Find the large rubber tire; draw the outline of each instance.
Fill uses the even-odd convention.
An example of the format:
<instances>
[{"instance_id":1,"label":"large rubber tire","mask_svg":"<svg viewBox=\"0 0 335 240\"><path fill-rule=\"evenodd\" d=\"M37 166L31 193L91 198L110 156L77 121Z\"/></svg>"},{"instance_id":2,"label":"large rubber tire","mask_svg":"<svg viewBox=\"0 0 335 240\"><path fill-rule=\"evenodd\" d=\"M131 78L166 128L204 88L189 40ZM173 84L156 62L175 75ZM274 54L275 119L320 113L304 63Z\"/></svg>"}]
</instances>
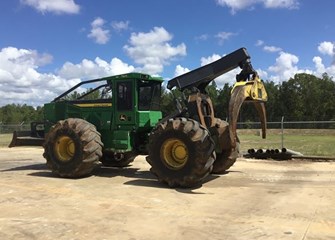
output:
<instances>
[{"instance_id":1,"label":"large rubber tire","mask_svg":"<svg viewBox=\"0 0 335 240\"><path fill-rule=\"evenodd\" d=\"M126 167L132 162L133 162L137 155L135 152L132 152L120 153L116 155L111 151L107 151L103 152L103 155L100 160L103 165L109 167L117 167L119 168Z\"/></svg>"},{"instance_id":2,"label":"large rubber tire","mask_svg":"<svg viewBox=\"0 0 335 240\"><path fill-rule=\"evenodd\" d=\"M198 122L190 119L182 118L178 118L176 119L170 119L167 121L158 125L151 133L149 139L149 154L146 159L151 166L151 172L156 175L159 181L166 183L171 187L192 187L198 184L211 172L213 163L215 158L214 143L205 127L201 126Z\"/></svg>"},{"instance_id":3,"label":"large rubber tire","mask_svg":"<svg viewBox=\"0 0 335 240\"><path fill-rule=\"evenodd\" d=\"M46 137L44 145L44 153L43 155L47 161L47 166L55 173L62 177L77 178L89 175L98 163L102 155L102 150L103 144L101 141L100 134L92 124L82 119L72 118L59 121L51 128Z\"/></svg>"},{"instance_id":4,"label":"large rubber tire","mask_svg":"<svg viewBox=\"0 0 335 240\"><path fill-rule=\"evenodd\" d=\"M228 124L227 122L217 118L216 120L215 129L216 133L218 137L218 142L221 147L222 151L220 153L216 152L216 159L213 165L213 168L212 173L218 174L222 174L226 172L231 166L233 166L239 156L239 142L238 138L237 141L235 149L232 148L230 140L229 129Z\"/></svg>"}]
</instances>

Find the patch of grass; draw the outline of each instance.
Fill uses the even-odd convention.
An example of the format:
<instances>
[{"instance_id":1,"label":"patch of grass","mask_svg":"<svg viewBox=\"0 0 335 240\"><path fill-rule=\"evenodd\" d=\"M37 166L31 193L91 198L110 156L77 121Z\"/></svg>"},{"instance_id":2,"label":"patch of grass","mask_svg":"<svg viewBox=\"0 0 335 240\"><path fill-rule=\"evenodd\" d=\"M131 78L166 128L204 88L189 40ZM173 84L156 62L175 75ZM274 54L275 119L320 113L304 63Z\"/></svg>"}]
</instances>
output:
<instances>
[{"instance_id":1,"label":"patch of grass","mask_svg":"<svg viewBox=\"0 0 335 240\"><path fill-rule=\"evenodd\" d=\"M294 130L285 130L284 135L284 147L291 150L295 151L300 152L305 155L324 156L335 157L335 133L334 129L328 130ZM241 144L240 146L242 153L248 152L246 151L251 148L260 149L281 149L281 135L280 130L273 130L268 130L267 138L263 139L260 137L259 130L238 130L238 134ZM0 134L0 147L7 147L12 139L12 134Z\"/></svg>"},{"instance_id":2,"label":"patch of grass","mask_svg":"<svg viewBox=\"0 0 335 240\"><path fill-rule=\"evenodd\" d=\"M12 134L0 134L0 147L7 147L9 144L12 138Z\"/></svg>"},{"instance_id":3,"label":"patch of grass","mask_svg":"<svg viewBox=\"0 0 335 240\"><path fill-rule=\"evenodd\" d=\"M314 131L313 133L307 132L303 130L297 131L298 130L291 131L285 130L284 135L284 139L283 143L285 148L290 149L294 151L300 152L305 155L320 156L324 156L335 157L335 137L332 133L334 132L329 132L329 134L324 134L324 131L320 132ZM241 142L241 151L244 152L251 148L260 149L281 149L282 145L282 138L280 132L269 131L266 139L262 139L259 135L255 129L253 134L249 131L238 130L238 135Z\"/></svg>"}]
</instances>

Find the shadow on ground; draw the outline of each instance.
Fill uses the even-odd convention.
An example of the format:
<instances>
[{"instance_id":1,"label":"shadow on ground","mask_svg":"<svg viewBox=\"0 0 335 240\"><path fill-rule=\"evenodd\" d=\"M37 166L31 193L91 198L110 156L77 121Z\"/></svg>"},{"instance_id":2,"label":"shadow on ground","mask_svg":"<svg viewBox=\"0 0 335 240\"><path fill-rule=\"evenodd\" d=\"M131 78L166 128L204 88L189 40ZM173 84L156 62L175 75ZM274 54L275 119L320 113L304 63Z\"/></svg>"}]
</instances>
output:
<instances>
[{"instance_id":1,"label":"shadow on ground","mask_svg":"<svg viewBox=\"0 0 335 240\"><path fill-rule=\"evenodd\" d=\"M123 168L107 167L100 165L93 170L92 174L85 177L93 176L98 177L111 178L119 176L125 177L130 179L132 179L123 183L126 185L139 186L143 187L158 188L174 189L179 192L183 193L192 194L204 194L200 192L194 192L194 190L201 188L203 184L205 184L219 178L219 175L214 175L211 174L205 178L202 182L195 186L191 188L169 188L166 183L159 182L155 176L148 170L141 170L137 168L130 166ZM35 171L26 175L38 177L59 178L57 174L51 172L47 167L45 163L40 163L38 164L33 164L15 167L7 169L1 170L0 172L23 171ZM67 180L79 180L84 178L67 178ZM224 175L229 173L229 170L225 173L220 175Z\"/></svg>"}]
</instances>

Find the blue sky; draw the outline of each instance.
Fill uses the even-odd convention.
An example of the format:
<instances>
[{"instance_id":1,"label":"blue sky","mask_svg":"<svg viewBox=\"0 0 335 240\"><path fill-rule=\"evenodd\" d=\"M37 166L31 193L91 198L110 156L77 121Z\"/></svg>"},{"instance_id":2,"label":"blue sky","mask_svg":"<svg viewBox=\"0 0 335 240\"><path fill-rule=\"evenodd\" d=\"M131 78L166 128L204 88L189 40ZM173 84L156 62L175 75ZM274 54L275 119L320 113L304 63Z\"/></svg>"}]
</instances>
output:
<instances>
[{"instance_id":1,"label":"blue sky","mask_svg":"<svg viewBox=\"0 0 335 240\"><path fill-rule=\"evenodd\" d=\"M155 0L137 1L125 0L121 1L99 0L95 1L79 0L1 0L0 5L2 12L0 20L0 106L12 103L27 104L37 106L49 101L75 84L83 80L135 71L161 76L166 80L215 60L241 47L246 47L252 58L252 64L264 80L279 82L286 81L296 73L305 72L320 76L324 71L335 78L335 24L334 17L335 1L331 0L277 0L179 0L159 1ZM226 83L234 84L236 69L215 80L219 87Z\"/></svg>"}]
</instances>

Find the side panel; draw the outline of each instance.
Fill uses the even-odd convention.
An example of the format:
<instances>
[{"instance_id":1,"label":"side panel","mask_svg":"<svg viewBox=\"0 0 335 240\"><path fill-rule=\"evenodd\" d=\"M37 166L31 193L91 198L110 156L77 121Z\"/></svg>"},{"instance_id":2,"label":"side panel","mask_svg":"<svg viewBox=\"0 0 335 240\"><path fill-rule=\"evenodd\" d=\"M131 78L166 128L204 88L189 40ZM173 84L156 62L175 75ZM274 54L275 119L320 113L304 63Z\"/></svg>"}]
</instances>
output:
<instances>
[{"instance_id":1,"label":"side panel","mask_svg":"<svg viewBox=\"0 0 335 240\"><path fill-rule=\"evenodd\" d=\"M132 150L131 141L130 131L122 130L114 130L112 134L112 150L115 152L126 152Z\"/></svg>"},{"instance_id":2,"label":"side panel","mask_svg":"<svg viewBox=\"0 0 335 240\"><path fill-rule=\"evenodd\" d=\"M140 130L149 130L149 131L157 124L160 119L162 119L162 113L159 111L137 111L136 113L137 117L136 118L138 119L137 128Z\"/></svg>"},{"instance_id":3,"label":"side panel","mask_svg":"<svg viewBox=\"0 0 335 240\"><path fill-rule=\"evenodd\" d=\"M44 112L45 116L46 126L45 132L48 132L51 126L55 124L57 121L62 120L68 118L80 118L85 120L91 123L96 126L96 127L99 132L110 131L111 120L112 116L112 109L111 104L101 105L96 105L97 107L93 105L87 107L83 105L79 106L65 102L58 102L54 103L49 103L44 105Z\"/></svg>"},{"instance_id":4,"label":"side panel","mask_svg":"<svg viewBox=\"0 0 335 240\"><path fill-rule=\"evenodd\" d=\"M134 144L136 148L139 152L143 154L147 154L148 150L147 147L149 140L149 134L151 131L162 118L162 113L159 111L136 111L138 122L137 126L136 131L134 134Z\"/></svg>"}]
</instances>

